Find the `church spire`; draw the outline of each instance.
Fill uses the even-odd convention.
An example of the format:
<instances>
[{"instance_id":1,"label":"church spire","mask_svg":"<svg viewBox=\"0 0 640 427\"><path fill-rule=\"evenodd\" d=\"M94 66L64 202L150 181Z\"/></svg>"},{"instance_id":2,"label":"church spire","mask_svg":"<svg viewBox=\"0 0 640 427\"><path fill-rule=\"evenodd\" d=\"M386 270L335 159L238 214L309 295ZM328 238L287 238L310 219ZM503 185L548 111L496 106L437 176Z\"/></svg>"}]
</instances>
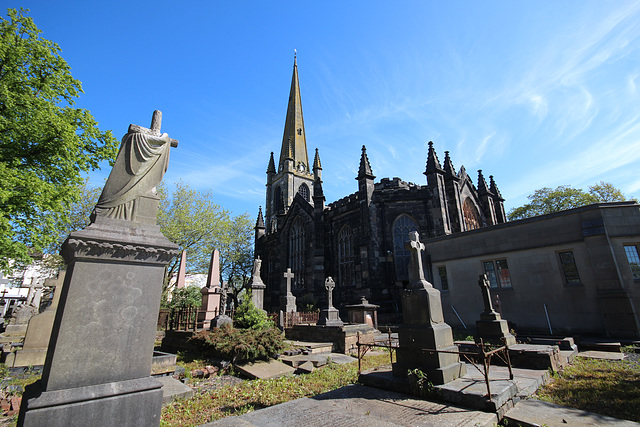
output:
<instances>
[{"instance_id":1,"label":"church spire","mask_svg":"<svg viewBox=\"0 0 640 427\"><path fill-rule=\"evenodd\" d=\"M283 137L278 170L282 170L286 167L287 159L294 162L290 165L291 169L309 173L309 166L304 123L303 116L299 84L297 62L297 54L294 58L294 66L288 105Z\"/></svg>"},{"instance_id":2,"label":"church spire","mask_svg":"<svg viewBox=\"0 0 640 427\"><path fill-rule=\"evenodd\" d=\"M482 173L482 170L478 170L478 194L480 195L488 193L491 193L488 187L485 179Z\"/></svg>"},{"instance_id":3,"label":"church spire","mask_svg":"<svg viewBox=\"0 0 640 427\"><path fill-rule=\"evenodd\" d=\"M267 170L267 174L273 173L274 175L276 172L274 160L274 154L275 153L271 152Z\"/></svg>"},{"instance_id":4,"label":"church spire","mask_svg":"<svg viewBox=\"0 0 640 427\"><path fill-rule=\"evenodd\" d=\"M364 144L362 147L362 151L358 175L356 179L367 178L372 179L376 178L375 177L372 172L368 157L366 153L366 148Z\"/></svg>"},{"instance_id":5,"label":"church spire","mask_svg":"<svg viewBox=\"0 0 640 427\"><path fill-rule=\"evenodd\" d=\"M492 175L490 177L490 185L489 189L491 193L492 193L499 199L503 201L504 201L503 197L501 195L500 191L499 191Z\"/></svg>"},{"instance_id":6,"label":"church spire","mask_svg":"<svg viewBox=\"0 0 640 427\"><path fill-rule=\"evenodd\" d=\"M315 149L315 154L313 166L313 170L315 179L321 179L322 175L322 168L320 160L318 148Z\"/></svg>"},{"instance_id":7,"label":"church spire","mask_svg":"<svg viewBox=\"0 0 640 427\"><path fill-rule=\"evenodd\" d=\"M448 179L454 178L452 179L457 179L457 175L454 167L452 162L450 158L449 151L445 151L444 167L445 175Z\"/></svg>"},{"instance_id":8,"label":"church spire","mask_svg":"<svg viewBox=\"0 0 640 427\"><path fill-rule=\"evenodd\" d=\"M437 155L433 146L433 142L429 141L428 157L427 161L426 170L424 173L426 175L436 172L443 172L442 168L437 157Z\"/></svg>"}]
</instances>

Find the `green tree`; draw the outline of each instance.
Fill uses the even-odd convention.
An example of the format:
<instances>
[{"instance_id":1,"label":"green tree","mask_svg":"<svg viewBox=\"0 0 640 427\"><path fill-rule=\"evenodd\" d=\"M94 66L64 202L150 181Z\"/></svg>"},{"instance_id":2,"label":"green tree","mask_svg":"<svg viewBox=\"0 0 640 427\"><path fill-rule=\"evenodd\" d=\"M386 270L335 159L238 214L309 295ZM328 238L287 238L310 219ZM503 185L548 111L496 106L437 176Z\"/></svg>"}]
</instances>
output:
<instances>
[{"instance_id":1,"label":"green tree","mask_svg":"<svg viewBox=\"0 0 640 427\"><path fill-rule=\"evenodd\" d=\"M200 307L202 302L201 289L197 286L186 286L188 287L174 289L172 293L172 297L170 303L168 304L169 308L179 309L183 309L189 307Z\"/></svg>"},{"instance_id":2,"label":"green tree","mask_svg":"<svg viewBox=\"0 0 640 427\"><path fill-rule=\"evenodd\" d=\"M73 107L75 100L82 92L81 82L72 77L69 66L60 55L60 46L39 36L41 32L23 10L8 9L8 19L0 17L0 269L8 271L10 259L28 262L30 249L39 252L57 240L59 225L68 222L70 205L80 200L81 193L78 188L86 172L97 169L102 160L115 160L118 144L110 131L101 132L89 111Z\"/></svg>"},{"instance_id":3,"label":"green tree","mask_svg":"<svg viewBox=\"0 0 640 427\"><path fill-rule=\"evenodd\" d=\"M242 294L240 303L237 307L234 317L234 327L245 329L252 329L259 330L273 328L274 326L273 322L269 319L265 311L258 309L253 303L250 290L247 290Z\"/></svg>"},{"instance_id":4,"label":"green tree","mask_svg":"<svg viewBox=\"0 0 640 427\"><path fill-rule=\"evenodd\" d=\"M191 189L188 184L178 182L170 197L164 184L158 185L158 193L161 197L158 214L158 224L163 234L171 241L180 246L180 249L187 251L187 272L194 273L207 273L211 254L214 248L218 247L221 235L228 226L229 220L229 213L213 202L213 197L210 191L204 192ZM165 295L168 290L169 280L178 270L180 257L175 257L168 266L163 291Z\"/></svg>"},{"instance_id":5,"label":"green tree","mask_svg":"<svg viewBox=\"0 0 640 427\"><path fill-rule=\"evenodd\" d=\"M611 184L602 181L589 187L589 193L581 189L576 189L569 186L560 186L554 189L545 187L537 190L532 194L528 196L530 202L522 206L512 209L508 215L508 220L514 220L552 213L595 203L619 201L625 201L626 199L622 192Z\"/></svg>"},{"instance_id":6,"label":"green tree","mask_svg":"<svg viewBox=\"0 0 640 427\"><path fill-rule=\"evenodd\" d=\"M252 273L253 265L253 254L254 224L248 212L231 218L223 232L218 243L218 248L220 252L221 262L221 275L228 285L228 292L230 297L233 301L235 307L239 306L238 296L247 285Z\"/></svg>"}]
</instances>

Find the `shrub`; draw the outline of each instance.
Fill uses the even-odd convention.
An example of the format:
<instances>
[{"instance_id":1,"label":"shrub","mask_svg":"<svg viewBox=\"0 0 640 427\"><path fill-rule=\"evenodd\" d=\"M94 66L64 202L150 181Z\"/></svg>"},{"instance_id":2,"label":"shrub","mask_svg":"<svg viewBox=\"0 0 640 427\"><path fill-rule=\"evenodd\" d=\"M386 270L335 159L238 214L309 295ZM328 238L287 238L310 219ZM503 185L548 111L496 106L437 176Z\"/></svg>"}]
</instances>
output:
<instances>
[{"instance_id":1,"label":"shrub","mask_svg":"<svg viewBox=\"0 0 640 427\"><path fill-rule=\"evenodd\" d=\"M240 303L235 313L233 321L236 328L245 329L251 329L256 330L273 328L274 326L273 322L269 319L265 311L258 309L253 303L251 297L251 292L247 291L242 295Z\"/></svg>"},{"instance_id":2,"label":"shrub","mask_svg":"<svg viewBox=\"0 0 640 427\"><path fill-rule=\"evenodd\" d=\"M189 343L196 350L207 356L229 360L235 363L242 361L252 361L258 359L267 359L281 352L284 347L284 339L280 331L274 328L260 329L239 329L235 328L230 325L223 325L222 327L209 331L200 331L190 338Z\"/></svg>"}]
</instances>

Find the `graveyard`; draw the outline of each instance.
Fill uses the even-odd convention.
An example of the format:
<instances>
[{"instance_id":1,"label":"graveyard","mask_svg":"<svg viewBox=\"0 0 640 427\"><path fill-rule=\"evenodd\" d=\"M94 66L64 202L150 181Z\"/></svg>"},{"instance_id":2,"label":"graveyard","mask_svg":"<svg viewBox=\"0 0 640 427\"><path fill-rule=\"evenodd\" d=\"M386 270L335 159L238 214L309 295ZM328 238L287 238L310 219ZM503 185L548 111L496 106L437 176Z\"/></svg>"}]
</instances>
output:
<instances>
[{"instance_id":1,"label":"graveyard","mask_svg":"<svg viewBox=\"0 0 640 427\"><path fill-rule=\"evenodd\" d=\"M482 426L638 425L640 412L640 204L603 180L586 191L561 185L555 190L568 192L574 203L536 212L537 196L548 202L553 189L545 187L528 197L531 202L508 213L495 177L478 168L475 182L463 164L454 167L453 157L477 167L497 168L501 163L483 156L496 131L469 151L464 138L425 128L440 140L420 142L420 185L393 176L374 181L392 157L406 174L417 165L408 133L399 144L385 142L392 156L373 148L384 135L348 135L353 122L366 129L362 116L345 114L348 144L332 146L323 170L319 148L309 160L296 49L279 156L267 146L245 150L245 141L221 142L214 155L224 159L232 150L264 155L266 186L253 174L239 191L240 170L258 163L237 154L214 174L205 174L198 153L179 157L194 134L184 127L170 135L161 110L154 110L147 124L132 119L119 143L109 131L101 132L87 110L61 106L83 90L59 55L59 46L43 38L25 10L11 10L1 22L3 47L0 51L0 72L0 135L16 131L2 140L3 152L26 150L10 163L0 158L1 193L0 324L0 426L37 427L309 426L360 425L385 426L443 425ZM238 215L213 202L213 193L191 189L188 183L165 184L167 173L176 164L186 178L225 188L233 197L264 198L254 219L248 212ZM109 170L99 188L89 189L83 175L97 170L101 162ZM549 107L541 96L528 94L540 121ZM346 175L354 191L327 203L325 193L345 190ZM23 84L29 89L11 99L8 87ZM422 105L422 100L390 109L407 112ZM629 92L635 94L637 73L628 80ZM231 108L233 99L222 98L220 110ZM441 161L437 153L441 144L448 147ZM142 98L165 105L147 92ZM6 74L21 84L6 85ZM131 99L122 110L139 107ZM154 34L154 49L164 36ZM25 84L21 75L37 77ZM616 128L616 136L632 133ZM513 194L515 185L503 178Z\"/></svg>"}]
</instances>

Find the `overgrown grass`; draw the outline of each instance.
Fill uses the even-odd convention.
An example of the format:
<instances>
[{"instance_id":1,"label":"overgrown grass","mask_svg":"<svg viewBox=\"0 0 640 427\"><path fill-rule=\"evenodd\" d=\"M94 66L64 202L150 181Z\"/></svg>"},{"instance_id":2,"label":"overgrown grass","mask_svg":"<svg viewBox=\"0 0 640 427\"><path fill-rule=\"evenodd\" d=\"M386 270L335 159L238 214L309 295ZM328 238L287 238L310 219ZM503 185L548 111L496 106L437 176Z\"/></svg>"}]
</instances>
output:
<instances>
[{"instance_id":1,"label":"overgrown grass","mask_svg":"<svg viewBox=\"0 0 640 427\"><path fill-rule=\"evenodd\" d=\"M541 400L588 411L617 418L640 422L640 363L625 361L612 361L582 358L576 358L574 364L567 367L558 375L554 381L539 390L536 397Z\"/></svg>"},{"instance_id":2,"label":"overgrown grass","mask_svg":"<svg viewBox=\"0 0 640 427\"><path fill-rule=\"evenodd\" d=\"M357 382L357 359L352 363L342 365L331 364L305 375L283 377L275 379L246 381L241 384L224 386L210 392L204 393L187 400L180 400L167 405L162 410L161 427L178 426L194 426L232 415L239 415L253 410L267 407L304 397L313 396L339 388ZM363 360L362 370L389 363L389 356L387 354L367 356Z\"/></svg>"}]
</instances>

